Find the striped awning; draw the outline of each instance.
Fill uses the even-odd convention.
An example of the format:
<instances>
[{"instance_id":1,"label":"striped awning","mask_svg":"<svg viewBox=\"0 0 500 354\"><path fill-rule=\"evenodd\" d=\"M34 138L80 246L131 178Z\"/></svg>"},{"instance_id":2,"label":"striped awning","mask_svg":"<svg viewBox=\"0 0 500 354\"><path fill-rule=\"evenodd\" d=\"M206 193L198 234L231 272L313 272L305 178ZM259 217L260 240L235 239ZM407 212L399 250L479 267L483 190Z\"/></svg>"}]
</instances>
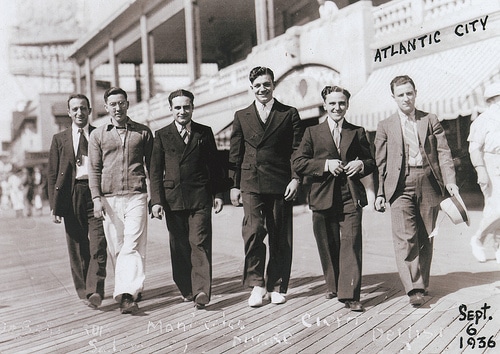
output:
<instances>
[{"instance_id":1,"label":"striped awning","mask_svg":"<svg viewBox=\"0 0 500 354\"><path fill-rule=\"evenodd\" d=\"M350 101L350 106L347 115L349 120L356 124L363 126L370 131L376 130L378 122L396 111L397 107L391 96L390 82L396 75L409 75L414 80L417 90L417 96L416 105L418 109L434 113L441 119L453 119L459 116L474 115L486 105L483 98L484 87L492 82L500 81L500 36L490 39L432 54L403 62L376 70L371 74L366 84Z\"/></svg>"}]
</instances>

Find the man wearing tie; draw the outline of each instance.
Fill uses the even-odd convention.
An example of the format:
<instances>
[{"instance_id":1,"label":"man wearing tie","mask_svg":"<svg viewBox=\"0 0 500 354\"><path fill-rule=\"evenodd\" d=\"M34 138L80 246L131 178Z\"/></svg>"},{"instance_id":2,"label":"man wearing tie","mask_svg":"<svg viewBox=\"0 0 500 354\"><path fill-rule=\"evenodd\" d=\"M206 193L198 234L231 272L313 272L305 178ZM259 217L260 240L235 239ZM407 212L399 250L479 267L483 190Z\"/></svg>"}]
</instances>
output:
<instances>
[{"instance_id":1,"label":"man wearing tie","mask_svg":"<svg viewBox=\"0 0 500 354\"><path fill-rule=\"evenodd\" d=\"M176 90L169 95L168 99L175 121L156 132L153 147L151 166L151 200L153 216L160 219L165 211L167 227L169 231L173 278L185 302L194 301L196 308L201 309L209 303L211 292L212 270L212 206L217 214L223 209L222 181L223 169L217 158L217 148L211 128L197 123L191 120L194 108L194 95L186 90Z\"/></svg>"},{"instance_id":2,"label":"man wearing tie","mask_svg":"<svg viewBox=\"0 0 500 354\"><path fill-rule=\"evenodd\" d=\"M326 299L336 298L352 311L364 311L360 301L362 262L362 208L367 205L366 191L360 179L374 171L375 163L370 151L370 147L364 128L348 123L344 117L349 106L350 93L346 89L336 86L326 86L321 93L324 103L324 108L328 115L326 120L321 124L307 128L292 165L298 174L312 178L309 195L309 204L313 214L313 227L327 288Z\"/></svg>"},{"instance_id":3,"label":"man wearing tie","mask_svg":"<svg viewBox=\"0 0 500 354\"><path fill-rule=\"evenodd\" d=\"M233 185L230 194L232 205L244 207L244 217L242 230L245 253L245 260L243 281L246 286L253 288L248 303L251 307L261 306L269 291L272 304L284 304L290 276L292 257L292 202L295 197L299 183L299 177L291 171L291 155L298 147L303 134L303 129L297 109L283 104L273 98L274 84L274 73L267 67L254 67L248 76L256 99L251 105L235 113L230 146L229 163L232 171ZM266 278L264 274L266 256L266 246L264 242L267 233L269 237L269 259Z\"/></svg>"},{"instance_id":4,"label":"man wearing tie","mask_svg":"<svg viewBox=\"0 0 500 354\"><path fill-rule=\"evenodd\" d=\"M392 234L398 271L410 304L415 307L422 305L425 300L424 296L428 289L433 248L433 243L429 236L435 226L440 202L447 191L452 196L458 193L455 176L454 164L444 131L436 115L415 109L416 89L413 80L407 75L395 77L390 84L392 95L398 107L398 112L378 123L375 139L375 155L379 176L379 185L374 209L381 212L385 211L385 203L389 202L391 206Z\"/></svg>"},{"instance_id":5,"label":"man wearing tie","mask_svg":"<svg viewBox=\"0 0 500 354\"><path fill-rule=\"evenodd\" d=\"M68 100L68 113L72 120L71 127L59 133L54 135L49 154L48 183L49 199L54 223L61 223L61 218L64 218L71 270L75 287L78 295L89 307L96 308L101 305L104 294L104 284L106 273L107 252L102 220L94 217L93 204L88 183L88 141L90 132L95 128L88 124L88 118L91 112L90 104L88 98L81 94L72 94Z\"/></svg>"}]
</instances>

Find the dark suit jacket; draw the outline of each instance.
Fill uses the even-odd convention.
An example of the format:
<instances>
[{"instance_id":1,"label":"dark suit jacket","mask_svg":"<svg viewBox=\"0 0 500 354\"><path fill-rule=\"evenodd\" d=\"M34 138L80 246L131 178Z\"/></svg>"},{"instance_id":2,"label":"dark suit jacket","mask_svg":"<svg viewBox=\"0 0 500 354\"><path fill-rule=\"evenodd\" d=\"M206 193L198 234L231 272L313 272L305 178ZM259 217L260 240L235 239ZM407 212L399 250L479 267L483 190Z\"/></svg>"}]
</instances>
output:
<instances>
[{"instance_id":1,"label":"dark suit jacket","mask_svg":"<svg viewBox=\"0 0 500 354\"><path fill-rule=\"evenodd\" d=\"M214 195L222 199L223 183L223 171L221 163L217 158L217 150L215 140L211 128L192 121L190 139L187 145L182 140L174 122L156 132L153 147L151 163L151 205L160 204L167 210L188 210L205 208L212 205Z\"/></svg>"},{"instance_id":2,"label":"dark suit jacket","mask_svg":"<svg viewBox=\"0 0 500 354\"><path fill-rule=\"evenodd\" d=\"M379 176L379 184L377 196L384 196L387 201L391 202L397 188L405 177L408 156L404 144L403 135L399 116L397 113L378 123L375 141L375 155ZM416 116L420 151L422 155L424 170L438 194L444 196L446 191L444 186L449 183L456 183L453 159L447 142L444 130L434 114L416 110Z\"/></svg>"},{"instance_id":3,"label":"dark suit jacket","mask_svg":"<svg viewBox=\"0 0 500 354\"><path fill-rule=\"evenodd\" d=\"M357 159L362 161L364 165L363 172L355 175L347 180L352 199L357 207L364 207L367 203L366 190L359 179L375 171L375 162L370 151L370 146L364 128L351 124L344 119L341 136L340 151L340 157L336 147L327 121L315 126L308 127L305 132L300 147L295 156L293 166L299 175L312 176L309 197L309 205L312 210L325 210L331 208L336 201L334 201L334 189L337 179L329 172L324 171L326 159L340 159L344 164Z\"/></svg>"},{"instance_id":4,"label":"dark suit jacket","mask_svg":"<svg viewBox=\"0 0 500 354\"><path fill-rule=\"evenodd\" d=\"M73 146L72 131L71 127L63 131L54 135L52 141L49 154L48 177L48 190L50 206L56 216L65 216L68 212L72 210L72 193L75 180L76 166L75 152ZM96 128L89 125L89 132Z\"/></svg>"},{"instance_id":5,"label":"dark suit jacket","mask_svg":"<svg viewBox=\"0 0 500 354\"><path fill-rule=\"evenodd\" d=\"M233 188L238 188L245 192L268 194L283 194L292 177L291 155L298 147L304 131L298 112L295 108L283 104L275 100L274 104L269 115L266 128L261 125L255 103L235 113L230 146L229 161L233 182ZM299 178L296 174L292 176Z\"/></svg>"}]
</instances>

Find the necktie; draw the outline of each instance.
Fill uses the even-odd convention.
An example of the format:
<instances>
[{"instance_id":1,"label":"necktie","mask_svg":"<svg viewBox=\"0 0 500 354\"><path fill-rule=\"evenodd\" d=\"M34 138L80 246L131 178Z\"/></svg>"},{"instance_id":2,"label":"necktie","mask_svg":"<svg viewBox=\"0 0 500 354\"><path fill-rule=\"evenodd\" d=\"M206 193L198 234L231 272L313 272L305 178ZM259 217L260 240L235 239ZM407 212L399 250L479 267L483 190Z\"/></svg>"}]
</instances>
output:
<instances>
[{"instance_id":1,"label":"necktie","mask_svg":"<svg viewBox=\"0 0 500 354\"><path fill-rule=\"evenodd\" d=\"M80 134L79 141L76 156L76 162L79 167L82 163L82 156L88 156L88 142L85 136L83 128L79 128L78 130L79 136Z\"/></svg>"},{"instance_id":2,"label":"necktie","mask_svg":"<svg viewBox=\"0 0 500 354\"><path fill-rule=\"evenodd\" d=\"M187 145L189 138L189 133L185 127L186 126L183 126L180 132L181 137L185 144Z\"/></svg>"},{"instance_id":3,"label":"necktie","mask_svg":"<svg viewBox=\"0 0 500 354\"><path fill-rule=\"evenodd\" d=\"M261 108L260 112L259 112L261 120L264 122L262 123L266 123L268 117L267 114L266 106L264 105L262 105Z\"/></svg>"},{"instance_id":4,"label":"necktie","mask_svg":"<svg viewBox=\"0 0 500 354\"><path fill-rule=\"evenodd\" d=\"M414 131L413 126L410 120L408 118L405 123L405 138L409 148L409 156L412 157L416 157L418 154L418 141Z\"/></svg>"},{"instance_id":5,"label":"necktie","mask_svg":"<svg viewBox=\"0 0 500 354\"><path fill-rule=\"evenodd\" d=\"M335 145L336 145L338 151L340 152L340 144L341 136L340 129L338 125L338 123L333 130L332 133Z\"/></svg>"}]
</instances>

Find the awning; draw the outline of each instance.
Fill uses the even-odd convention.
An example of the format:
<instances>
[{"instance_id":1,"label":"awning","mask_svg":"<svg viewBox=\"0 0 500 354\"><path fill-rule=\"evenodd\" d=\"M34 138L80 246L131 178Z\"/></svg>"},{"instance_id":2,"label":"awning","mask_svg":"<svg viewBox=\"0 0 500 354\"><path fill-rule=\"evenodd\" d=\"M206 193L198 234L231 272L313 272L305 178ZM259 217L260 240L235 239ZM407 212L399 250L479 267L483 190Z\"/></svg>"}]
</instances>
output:
<instances>
[{"instance_id":1,"label":"awning","mask_svg":"<svg viewBox=\"0 0 500 354\"><path fill-rule=\"evenodd\" d=\"M459 116L473 115L485 105L483 97L484 87L492 82L500 81L500 62L498 54L500 50L500 36L486 40L413 59L376 70L371 74L365 86L351 99L347 118L355 124L363 126L370 131L376 130L378 122L396 111L397 107L391 96L390 82L395 76L408 74L414 80L417 90L417 96L416 105L418 109L434 113L441 119L453 119Z\"/></svg>"}]
</instances>

